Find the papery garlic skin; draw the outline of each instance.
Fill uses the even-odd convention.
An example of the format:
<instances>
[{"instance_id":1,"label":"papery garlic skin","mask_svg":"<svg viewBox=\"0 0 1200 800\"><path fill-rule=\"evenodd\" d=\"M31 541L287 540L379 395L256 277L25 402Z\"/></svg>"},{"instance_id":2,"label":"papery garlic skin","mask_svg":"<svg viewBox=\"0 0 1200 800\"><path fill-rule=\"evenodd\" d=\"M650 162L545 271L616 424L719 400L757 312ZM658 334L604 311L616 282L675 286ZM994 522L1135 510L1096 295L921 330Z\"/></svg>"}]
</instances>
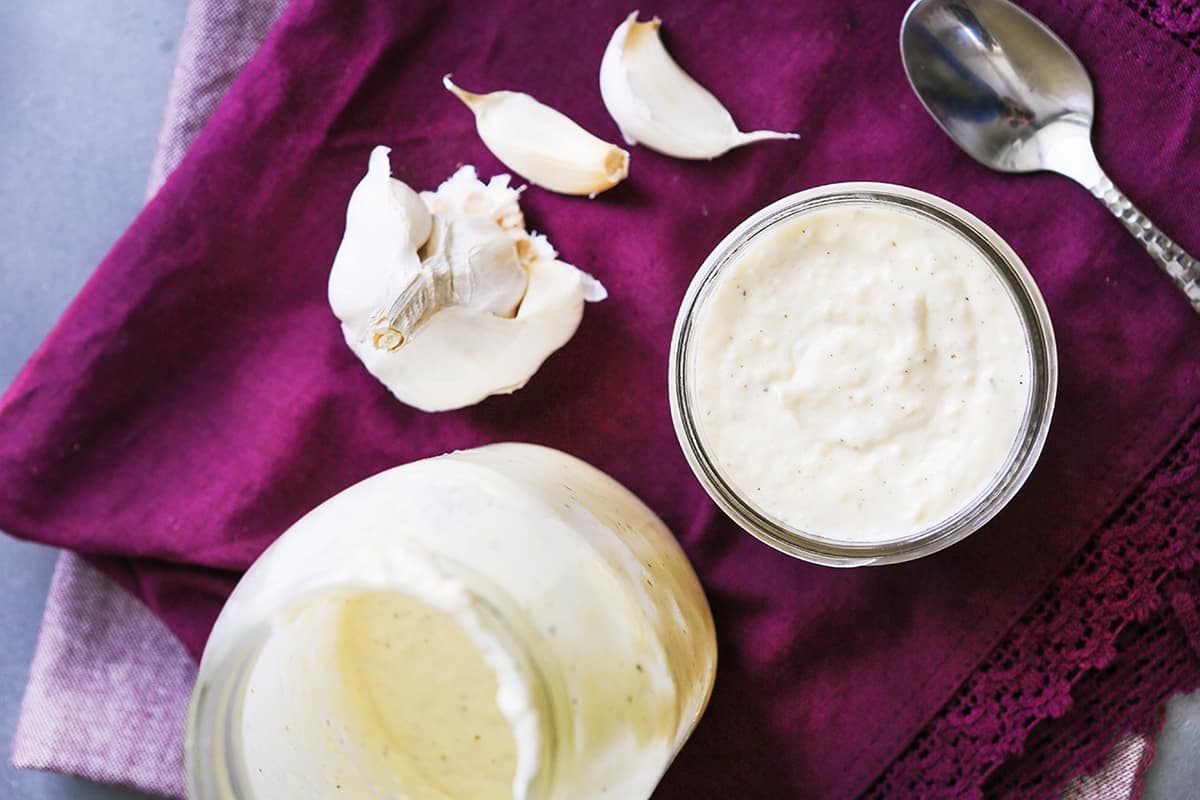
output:
<instances>
[{"instance_id":1,"label":"papery garlic skin","mask_svg":"<svg viewBox=\"0 0 1200 800\"><path fill-rule=\"evenodd\" d=\"M445 269L449 270L453 304L466 305L504 317L513 317L525 293L528 277L518 256L515 244L507 234L490 220L478 215L451 214L438 217L433 235L421 253L423 261L437 259L445 262Z\"/></svg>"},{"instance_id":2,"label":"papery garlic skin","mask_svg":"<svg viewBox=\"0 0 1200 800\"><path fill-rule=\"evenodd\" d=\"M518 200L520 190L511 188L506 175L496 176L486 185L479 181L472 166L464 166L434 192L416 193L390 176L386 147L373 151L368 171L352 195L348 208L346 232L330 273L329 300L349 346L369 370L403 402L429 412L469 406L493 394L509 393L524 386L547 357L570 339L580 323L584 302L603 300L608 294L595 278L556 258L557 252L545 237L526 231ZM409 193L420 205L413 208ZM414 245L423 230L425 239Z\"/></svg>"},{"instance_id":3,"label":"papery garlic skin","mask_svg":"<svg viewBox=\"0 0 1200 800\"><path fill-rule=\"evenodd\" d=\"M470 93L456 86L447 74L443 80L444 86L464 102L475 115L477 130L484 143L495 156L509 168L535 185L563 194L591 196L613 187L628 175L629 152L591 134L565 115L524 93L509 91L497 91L486 94Z\"/></svg>"},{"instance_id":4,"label":"papery garlic skin","mask_svg":"<svg viewBox=\"0 0 1200 800\"><path fill-rule=\"evenodd\" d=\"M400 351L390 352L347 340L372 375L385 384L400 401L425 411L442 411L474 405L492 394L508 394L524 387L548 356L572 338L582 318L584 302L584 274L562 261L534 261L527 290L515 317L508 318L456 306L440 310Z\"/></svg>"},{"instance_id":5,"label":"papery garlic skin","mask_svg":"<svg viewBox=\"0 0 1200 800\"><path fill-rule=\"evenodd\" d=\"M744 133L738 129L729 112L718 99L683 70L666 51L659 34L661 20L656 17L649 22L638 22L636 10L615 30L603 55L600 71L600 87L604 104L629 145L640 144L664 154L685 159L712 159L734 148L761 140L798 138L798 134L763 130Z\"/></svg>"}]
</instances>

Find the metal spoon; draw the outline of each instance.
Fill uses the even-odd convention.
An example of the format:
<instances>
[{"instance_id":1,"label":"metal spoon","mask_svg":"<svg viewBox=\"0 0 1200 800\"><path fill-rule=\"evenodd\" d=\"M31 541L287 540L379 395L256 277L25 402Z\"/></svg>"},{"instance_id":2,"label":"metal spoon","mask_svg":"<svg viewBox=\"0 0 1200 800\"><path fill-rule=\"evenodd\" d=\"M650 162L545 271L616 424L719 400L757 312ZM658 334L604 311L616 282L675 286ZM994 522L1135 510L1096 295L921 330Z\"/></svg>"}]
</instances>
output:
<instances>
[{"instance_id":1,"label":"metal spoon","mask_svg":"<svg viewBox=\"0 0 1200 800\"><path fill-rule=\"evenodd\" d=\"M1007 0L916 0L906 14L901 27L900 45L905 71L918 97L940 126L968 154L990 168L1005 172L1053 171L1074 179L1097 197L1143 246L1200 313L1200 263L1164 234L1120 192L1102 170L1092 149L1093 89L1083 65L1069 47L1040 21Z\"/></svg>"}]
</instances>

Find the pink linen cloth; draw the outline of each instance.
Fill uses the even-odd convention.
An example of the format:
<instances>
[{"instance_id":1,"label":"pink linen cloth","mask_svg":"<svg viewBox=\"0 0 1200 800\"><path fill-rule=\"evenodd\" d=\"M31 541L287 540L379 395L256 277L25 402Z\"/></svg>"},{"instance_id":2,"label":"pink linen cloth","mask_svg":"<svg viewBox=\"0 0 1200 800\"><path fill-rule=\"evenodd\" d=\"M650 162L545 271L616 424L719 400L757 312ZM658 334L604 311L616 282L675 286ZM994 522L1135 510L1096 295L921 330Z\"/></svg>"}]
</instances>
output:
<instances>
[{"instance_id":1,"label":"pink linen cloth","mask_svg":"<svg viewBox=\"0 0 1200 800\"><path fill-rule=\"evenodd\" d=\"M13 742L11 759L14 766L64 773L171 797L184 797L182 736L187 703L196 675L196 663L144 605L74 554L63 553L56 567Z\"/></svg>"},{"instance_id":2,"label":"pink linen cloth","mask_svg":"<svg viewBox=\"0 0 1200 800\"><path fill-rule=\"evenodd\" d=\"M1169 559L1160 564L1160 570L1169 570L1172 572L1186 573L1187 568L1191 564L1183 560L1177 559L1174 561L1170 561ZM1122 619L1120 615L1115 615L1111 625L1114 625L1114 630L1112 630L1112 638L1116 638L1116 633L1123 631L1133 630L1133 626L1128 626L1129 619ZM1149 615L1157 609L1156 603L1152 602L1147 596L1143 595L1140 598L1141 601L1139 614ZM1040 715L1041 716L1034 715L1034 721L1047 720L1052 717L1059 716L1069 709L1064 708L1053 708L1049 709L1044 709L1044 714ZM1068 697L1062 701L1066 702L1069 707L1070 704L1069 691L1079 680L1079 675L1087 671L1085 670L1079 670L1079 674L1071 675L1064 675L1061 680L1066 681ZM905 756L901 756L899 760L894 764L893 769L887 772L887 776L882 783L877 783L877 788L887 786L887 780L892 780L893 775L896 770L896 766L900 766L901 769L905 762ZM1176 595L1183 597L1184 600L1177 601L1181 608L1186 608L1186 601L1187 597L1192 596L1192 589L1190 589L1190 584L1188 584L1188 589L1180 589L1180 593L1172 594L1171 596L1173 600ZM928 736L931 730L936 728L938 722L947 720L946 711L942 711L940 715L936 716L934 721L930 724L929 728L926 728L922 734L922 736ZM1114 661L1115 655L1104 654L1109 657L1099 657L1092 662L1087 662L1098 667L1110 662ZM1181 511L1177 509L1176 510L1177 515L1185 521L1190 518L1187 515L1193 510L1185 510ZM1008 751L1001 752L1001 756L1012 753L1012 742L1008 742ZM965 682L964 686L970 686L972 680L977 678L978 673L973 675ZM1082 666L1086 667L1087 664L1076 663L1067 665L1077 668ZM1147 491L1157 486L1156 482L1150 480L1150 487ZM1026 622L1031 621L1027 614L1022 617L1022 622ZM1182 613L1178 614L1177 613L1178 619L1186 619L1186 614ZM1170 448L1170 452L1174 453L1178 450L1178 445ZM977 703L972 705L972 708L978 710L981 705ZM1054 586L1048 592L1049 596L1054 596ZM947 705L953 705L954 699L953 697ZM1037 628L1037 625L1027 625L1027 627L1033 628ZM944 754L944 747L937 754ZM1025 736L1022 735L1017 739L1024 740ZM1160 520L1155 522L1166 522L1165 519L1158 519ZM1135 606L1136 603L1130 603L1130 606ZM1187 547L1187 542L1184 542L1184 547ZM995 764L991 766L993 770L996 766ZM1155 470L1151 467L1151 474ZM1117 519L1116 523L1120 523L1120 519ZM1154 587L1157 587L1158 583L1154 583ZM949 711L954 711L954 709L950 707ZM955 722L962 722L962 720L955 720ZM1148 265L1145 265L1145 269L1148 269ZM1021 628L1020 623L1016 627ZM1045 634L1045 630L1039 632ZM1036 673L1036 669L1030 671ZM1102 639L1105 637L1097 637L1096 638ZM1115 17L1114 19L1120 19L1120 17ZM1109 20L1110 23L1112 19L1104 18ZM1016 744L1020 745L1020 740ZM925 758L926 762L928 762L928 758ZM1033 728L1032 724L1028 727ZM1004 646L1002 642L1000 646ZM1171 441L1178 441L1177 439ZM1061 622L1063 620L1056 620ZM985 663L989 661L986 659ZM1062 699L1061 697L1057 699Z\"/></svg>"}]
</instances>

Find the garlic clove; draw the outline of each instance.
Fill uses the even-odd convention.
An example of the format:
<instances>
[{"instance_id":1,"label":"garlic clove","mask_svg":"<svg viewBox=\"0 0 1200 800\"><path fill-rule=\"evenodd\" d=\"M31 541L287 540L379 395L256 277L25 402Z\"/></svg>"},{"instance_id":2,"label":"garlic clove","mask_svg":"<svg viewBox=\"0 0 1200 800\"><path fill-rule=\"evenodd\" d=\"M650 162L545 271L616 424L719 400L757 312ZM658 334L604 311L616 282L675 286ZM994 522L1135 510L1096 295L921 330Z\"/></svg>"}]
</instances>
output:
<instances>
[{"instance_id":1,"label":"garlic clove","mask_svg":"<svg viewBox=\"0 0 1200 800\"><path fill-rule=\"evenodd\" d=\"M368 319L378 306L381 295L398 295L420 272L421 266L417 251L429 237L432 225L432 216L419 196L405 184L391 177L388 156L390 148L380 146L372 150L367 173L352 193L347 210L347 231L353 233L344 237L335 257L328 289L328 297L332 310L342 320L353 320L354 335L365 340L369 335Z\"/></svg>"},{"instance_id":2,"label":"garlic clove","mask_svg":"<svg viewBox=\"0 0 1200 800\"><path fill-rule=\"evenodd\" d=\"M664 154L687 159L712 159L733 148L761 140L798 138L798 134L762 130L749 132L740 132L728 111L715 96L686 73L668 54L659 35L661 20L657 17L648 22L638 22L636 10L615 30L603 55L600 71L600 85L603 102L629 145L640 144Z\"/></svg>"},{"instance_id":3,"label":"garlic clove","mask_svg":"<svg viewBox=\"0 0 1200 800\"><path fill-rule=\"evenodd\" d=\"M628 175L629 152L589 133L565 115L524 93L505 91L477 94L465 91L455 85L448 74L443 80L444 86L463 101L475 115L477 130L484 143L501 162L532 183L556 192L573 195L594 195L613 187Z\"/></svg>"},{"instance_id":4,"label":"garlic clove","mask_svg":"<svg viewBox=\"0 0 1200 800\"><path fill-rule=\"evenodd\" d=\"M389 155L392 148L377 145L371 152L368 164L368 180L362 181L355 191L378 192L386 198L378 205L364 203L354 204L353 198L347 214L357 209L358 213L370 213L386 207L390 212L386 215L376 213L364 220L366 224L376 223L380 229L380 233L390 236L402 217L407 228L409 243L418 250L430 236L432 222L432 215L417 192L401 181L391 176Z\"/></svg>"}]
</instances>

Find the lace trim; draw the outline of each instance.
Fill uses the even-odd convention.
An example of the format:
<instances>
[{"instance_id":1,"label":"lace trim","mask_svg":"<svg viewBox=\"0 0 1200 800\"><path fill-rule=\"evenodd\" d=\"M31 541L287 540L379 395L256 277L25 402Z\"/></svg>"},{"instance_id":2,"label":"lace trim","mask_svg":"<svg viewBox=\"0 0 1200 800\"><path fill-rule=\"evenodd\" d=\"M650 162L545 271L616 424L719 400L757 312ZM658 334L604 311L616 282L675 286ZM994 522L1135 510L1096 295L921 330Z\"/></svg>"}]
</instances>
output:
<instances>
[{"instance_id":1,"label":"lace trim","mask_svg":"<svg viewBox=\"0 0 1200 800\"><path fill-rule=\"evenodd\" d=\"M1064 718L1046 721L1034 728L1025 744L1025 753L1004 763L986 782L984 795L989 798L1051 798L1075 773L1090 773L1104 761L1115 739L1128 732L1152 736L1160 729L1165 701L1178 690L1191 691L1200 685L1200 651L1193 648L1174 608L1165 603L1151 621L1129 625L1118 640L1119 658L1107 668L1086 673L1073 688L1074 707ZM1192 572L1191 593L1200 588L1200 569ZM1146 764L1133 766L1138 784Z\"/></svg>"},{"instance_id":2,"label":"lace trim","mask_svg":"<svg viewBox=\"0 0 1200 800\"><path fill-rule=\"evenodd\" d=\"M1194 52L1200 54L1200 0L1125 0L1126 5L1152 24L1168 33L1174 38Z\"/></svg>"},{"instance_id":3,"label":"lace trim","mask_svg":"<svg viewBox=\"0 0 1200 800\"><path fill-rule=\"evenodd\" d=\"M1020 752L1031 731L1040 721L1063 716L1073 706L1072 689L1087 673L1110 666L1116 657L1118 636L1131 621L1147 622L1165 605L1161 588L1166 581L1191 570L1200 560L1200 420L1196 420L1180 438L1165 459L1088 544L1062 576L961 687L941 712L866 793L865 797L982 798L985 779L1014 754ZM1091 725L1090 735L1098 733L1098 724Z\"/></svg>"}]
</instances>

